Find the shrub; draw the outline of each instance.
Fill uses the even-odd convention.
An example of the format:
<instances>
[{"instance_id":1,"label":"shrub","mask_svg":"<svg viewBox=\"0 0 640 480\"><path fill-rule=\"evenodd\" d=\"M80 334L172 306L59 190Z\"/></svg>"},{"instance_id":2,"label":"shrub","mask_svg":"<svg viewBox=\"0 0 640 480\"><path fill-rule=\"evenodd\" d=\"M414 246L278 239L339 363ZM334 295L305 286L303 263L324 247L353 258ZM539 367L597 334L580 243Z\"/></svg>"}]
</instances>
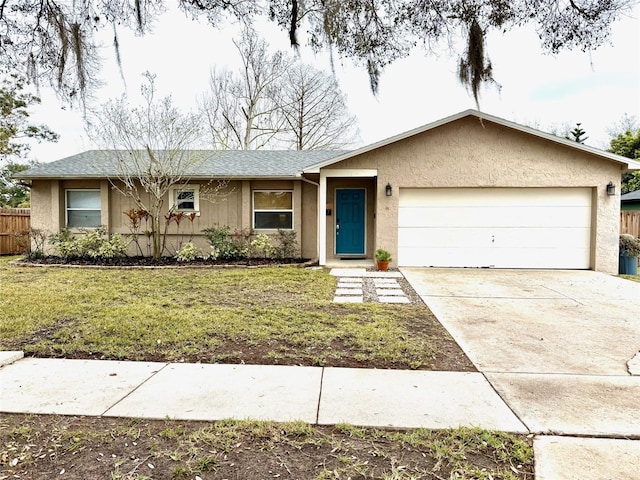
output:
<instances>
[{"instance_id":1,"label":"shrub","mask_svg":"<svg viewBox=\"0 0 640 480\"><path fill-rule=\"evenodd\" d=\"M211 246L211 254L210 258L225 260L238 258L240 256L237 245L231 235L229 226L221 226L219 227L210 227L203 230L203 234L207 239Z\"/></svg>"},{"instance_id":2,"label":"shrub","mask_svg":"<svg viewBox=\"0 0 640 480\"><path fill-rule=\"evenodd\" d=\"M189 242L184 244L177 253L176 257L179 262L189 262L193 261L202 255L200 251L193 243Z\"/></svg>"},{"instance_id":3,"label":"shrub","mask_svg":"<svg viewBox=\"0 0 640 480\"><path fill-rule=\"evenodd\" d=\"M620 235L619 245L620 253L625 252L627 256L632 257L640 257L640 238L637 238L632 235L627 234Z\"/></svg>"},{"instance_id":4,"label":"shrub","mask_svg":"<svg viewBox=\"0 0 640 480\"><path fill-rule=\"evenodd\" d=\"M264 234L258 234L254 240L252 240L250 244L251 248L251 257L258 257L261 253L263 258L271 258L274 253L274 249L273 244L271 239L268 235Z\"/></svg>"},{"instance_id":5,"label":"shrub","mask_svg":"<svg viewBox=\"0 0 640 480\"><path fill-rule=\"evenodd\" d=\"M127 245L122 236L118 234L114 234L111 238L104 227L90 230L82 230L82 234L77 237L67 228L63 228L60 233L50 235L49 239L50 243L54 246L61 258L65 261L77 259L92 259L105 261L109 262L126 256Z\"/></svg>"},{"instance_id":6,"label":"shrub","mask_svg":"<svg viewBox=\"0 0 640 480\"><path fill-rule=\"evenodd\" d=\"M295 258L299 257L298 250L297 233L293 230L286 230L278 229L278 245L274 249L274 256L280 259L291 258Z\"/></svg>"},{"instance_id":7,"label":"shrub","mask_svg":"<svg viewBox=\"0 0 640 480\"><path fill-rule=\"evenodd\" d=\"M122 235L118 234L113 234L110 240L103 241L99 246L96 258L107 260L117 259L126 257L127 245Z\"/></svg>"},{"instance_id":8,"label":"shrub","mask_svg":"<svg viewBox=\"0 0 640 480\"><path fill-rule=\"evenodd\" d=\"M72 259L81 257L80 252L79 245L71 232L68 228L64 228L58 233L49 235L49 241L54 247L58 254L63 260L67 261Z\"/></svg>"},{"instance_id":9,"label":"shrub","mask_svg":"<svg viewBox=\"0 0 640 480\"><path fill-rule=\"evenodd\" d=\"M16 242L20 249L26 252L26 258L30 260L40 259L40 258L44 257L44 246L47 239L47 235L45 231L40 229L31 228L27 231L18 233L14 235Z\"/></svg>"}]
</instances>

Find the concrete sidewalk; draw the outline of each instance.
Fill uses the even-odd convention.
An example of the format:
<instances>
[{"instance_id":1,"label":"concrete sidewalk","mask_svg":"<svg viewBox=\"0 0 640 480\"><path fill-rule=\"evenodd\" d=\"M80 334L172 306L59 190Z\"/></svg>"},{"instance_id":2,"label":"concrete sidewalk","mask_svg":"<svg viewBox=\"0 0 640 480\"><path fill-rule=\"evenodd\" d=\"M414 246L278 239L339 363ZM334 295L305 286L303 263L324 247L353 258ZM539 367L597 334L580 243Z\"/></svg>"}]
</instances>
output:
<instances>
[{"instance_id":1,"label":"concrete sidewalk","mask_svg":"<svg viewBox=\"0 0 640 480\"><path fill-rule=\"evenodd\" d=\"M353 369L316 367L165 363L23 358L0 369L0 412L130 417L160 419L167 418L190 420L251 419L282 421L300 420L312 424L334 424L344 422L359 426L402 428L454 428L460 426L471 426L524 434L528 431L480 373Z\"/></svg>"},{"instance_id":2,"label":"concrete sidewalk","mask_svg":"<svg viewBox=\"0 0 640 480\"><path fill-rule=\"evenodd\" d=\"M385 428L426 428L437 429L467 426L518 433L541 431L555 433L565 423L561 413L553 416L553 396L548 406L529 406L515 402L511 410L481 373L277 366L166 363L22 358L22 352L0 352L0 412L193 420L250 419L281 421L301 420L311 424L330 425L343 422L355 425ZM537 435L534 442L536 480L594 480L619 478L639 479L640 441L621 438L593 438ZM624 428L624 417L610 425L620 436L634 434L636 423ZM507 402L511 402L507 386L511 378L491 378ZM583 410L576 408L576 417Z\"/></svg>"}]
</instances>

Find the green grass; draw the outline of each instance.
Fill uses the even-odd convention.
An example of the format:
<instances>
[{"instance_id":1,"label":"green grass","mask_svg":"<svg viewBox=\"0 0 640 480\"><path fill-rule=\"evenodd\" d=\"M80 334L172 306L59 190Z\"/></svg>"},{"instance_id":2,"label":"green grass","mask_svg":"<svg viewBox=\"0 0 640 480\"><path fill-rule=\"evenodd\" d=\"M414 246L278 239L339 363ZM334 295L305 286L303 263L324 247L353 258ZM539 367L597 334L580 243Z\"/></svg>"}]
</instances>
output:
<instances>
[{"instance_id":1,"label":"green grass","mask_svg":"<svg viewBox=\"0 0 640 480\"><path fill-rule=\"evenodd\" d=\"M434 354L432 339L427 333L412 331L412 326L431 316L425 306L368 304L354 305L339 305L332 302L336 279L325 271L296 268L164 269L103 269L12 266L3 258L0 262L0 349L19 348L32 355L141 360L194 361L214 362L229 359L251 363L296 363L323 365L349 358L361 363L395 364L411 368L428 365Z\"/></svg>"}]
</instances>

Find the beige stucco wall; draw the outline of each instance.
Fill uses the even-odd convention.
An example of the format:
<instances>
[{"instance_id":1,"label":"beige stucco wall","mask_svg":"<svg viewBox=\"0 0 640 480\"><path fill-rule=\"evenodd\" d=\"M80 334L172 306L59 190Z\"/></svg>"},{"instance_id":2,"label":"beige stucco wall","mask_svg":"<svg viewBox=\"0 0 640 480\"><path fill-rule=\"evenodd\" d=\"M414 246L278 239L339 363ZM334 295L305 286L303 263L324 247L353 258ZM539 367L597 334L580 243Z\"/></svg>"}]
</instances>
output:
<instances>
[{"instance_id":1,"label":"beige stucco wall","mask_svg":"<svg viewBox=\"0 0 640 480\"><path fill-rule=\"evenodd\" d=\"M205 237L201 233L203 229L214 226L229 226L233 230L252 230L252 191L257 190L289 190L293 191L294 209L294 225L301 253L304 258L317 258L317 187L302 181L282 180L238 180L228 182L227 186L217 192L212 191L218 182L189 182L200 185L200 215L195 217L193 221L186 219L182 220L179 230L176 224L172 223L168 231L167 241L169 252L174 252L178 246L192 239L195 244L204 251L209 251L209 245ZM101 189L102 224L108 227L110 233L131 234L128 217L122 213L136 207L132 199L123 195L106 180L33 180L32 185L32 226L50 233L58 232L65 224L65 189L80 188ZM146 240L141 233L138 240L146 253ZM139 253L133 242L128 251L132 255ZM168 198L164 200L163 214L167 214L169 207ZM276 231L259 231L275 236ZM148 227L143 224L139 230L143 231ZM46 251L51 252L50 246Z\"/></svg>"},{"instance_id":2,"label":"beige stucco wall","mask_svg":"<svg viewBox=\"0 0 640 480\"><path fill-rule=\"evenodd\" d=\"M486 121L482 125L477 118L470 117L445 125L330 166L331 169L378 169L375 211L376 215L375 248L387 248L397 259L397 244L399 188L456 187L592 187L594 192L593 202L592 251L591 269L617 274L618 262L619 200L621 166L605 159ZM616 196L610 197L606 195L606 186L611 180L616 186ZM387 182L393 186L393 195L387 198L383 192ZM327 256L331 255L332 247L327 244ZM328 232L328 239L334 232Z\"/></svg>"}]
</instances>

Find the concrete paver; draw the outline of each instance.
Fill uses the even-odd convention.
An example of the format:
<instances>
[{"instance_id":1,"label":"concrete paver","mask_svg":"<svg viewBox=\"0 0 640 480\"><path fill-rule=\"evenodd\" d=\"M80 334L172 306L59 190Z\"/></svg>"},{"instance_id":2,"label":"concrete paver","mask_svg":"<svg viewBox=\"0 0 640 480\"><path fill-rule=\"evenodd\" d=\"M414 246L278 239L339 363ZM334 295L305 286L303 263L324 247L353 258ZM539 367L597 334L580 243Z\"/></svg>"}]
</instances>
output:
<instances>
[{"instance_id":1,"label":"concrete paver","mask_svg":"<svg viewBox=\"0 0 640 480\"><path fill-rule=\"evenodd\" d=\"M363 282L363 278L361 277L339 277L338 280L338 284L360 284L360 286Z\"/></svg>"},{"instance_id":2,"label":"concrete paver","mask_svg":"<svg viewBox=\"0 0 640 480\"><path fill-rule=\"evenodd\" d=\"M603 438L584 438L549 436L539 436L534 439L534 448L536 475L536 480L629 480L640 479L640 440L615 439Z\"/></svg>"},{"instance_id":3,"label":"concrete paver","mask_svg":"<svg viewBox=\"0 0 640 480\"><path fill-rule=\"evenodd\" d=\"M167 364L148 362L134 362L26 358L0 369L0 411L19 413L101 415L124 397L133 389L162 369Z\"/></svg>"},{"instance_id":4,"label":"concrete paver","mask_svg":"<svg viewBox=\"0 0 640 480\"><path fill-rule=\"evenodd\" d=\"M397 279L377 278L373 278L372 280L374 285L377 286L391 286L399 288L401 288L399 284L398 283Z\"/></svg>"},{"instance_id":5,"label":"concrete paver","mask_svg":"<svg viewBox=\"0 0 640 480\"><path fill-rule=\"evenodd\" d=\"M640 419L639 413L640 378L628 376L601 376L487 373L486 376L505 402L509 405L531 432L540 433L555 433L572 435L615 436L640 436Z\"/></svg>"},{"instance_id":6,"label":"concrete paver","mask_svg":"<svg viewBox=\"0 0 640 480\"><path fill-rule=\"evenodd\" d=\"M402 296L382 296L377 298L380 303L397 304L408 304L412 302L406 297Z\"/></svg>"},{"instance_id":7,"label":"concrete paver","mask_svg":"<svg viewBox=\"0 0 640 480\"><path fill-rule=\"evenodd\" d=\"M359 296L335 296L333 300L334 303L363 303L363 296L361 295Z\"/></svg>"},{"instance_id":8,"label":"concrete paver","mask_svg":"<svg viewBox=\"0 0 640 480\"><path fill-rule=\"evenodd\" d=\"M365 271L364 276L368 278L402 278L403 276L404 275L400 272L396 271Z\"/></svg>"},{"instance_id":9,"label":"concrete paver","mask_svg":"<svg viewBox=\"0 0 640 480\"><path fill-rule=\"evenodd\" d=\"M319 424L333 424L345 422L361 426L411 428L452 428L463 425L475 426L512 432L526 432L525 428L495 392L480 373L358 369L344 368L325 368L318 420Z\"/></svg>"},{"instance_id":10,"label":"concrete paver","mask_svg":"<svg viewBox=\"0 0 640 480\"><path fill-rule=\"evenodd\" d=\"M337 288L335 291L335 295L337 296L362 295L362 289L360 288Z\"/></svg>"},{"instance_id":11,"label":"concrete paver","mask_svg":"<svg viewBox=\"0 0 640 480\"><path fill-rule=\"evenodd\" d=\"M387 288L383 289L376 289L376 294L379 296L404 296L404 292L400 289L390 289Z\"/></svg>"},{"instance_id":12,"label":"concrete paver","mask_svg":"<svg viewBox=\"0 0 640 480\"><path fill-rule=\"evenodd\" d=\"M161 419L165 418L199 420L216 420L228 418L241 419L249 418L261 420L288 421L300 420L315 424L321 383L322 369L310 367L206 364L171 364L106 412L106 416L117 416Z\"/></svg>"},{"instance_id":13,"label":"concrete paver","mask_svg":"<svg viewBox=\"0 0 640 480\"><path fill-rule=\"evenodd\" d=\"M20 359L24 357L24 353L21 351L0 351L0 367L11 364Z\"/></svg>"},{"instance_id":14,"label":"concrete paver","mask_svg":"<svg viewBox=\"0 0 640 480\"><path fill-rule=\"evenodd\" d=\"M329 274L337 277L363 277L367 271L366 268L332 268Z\"/></svg>"}]
</instances>

